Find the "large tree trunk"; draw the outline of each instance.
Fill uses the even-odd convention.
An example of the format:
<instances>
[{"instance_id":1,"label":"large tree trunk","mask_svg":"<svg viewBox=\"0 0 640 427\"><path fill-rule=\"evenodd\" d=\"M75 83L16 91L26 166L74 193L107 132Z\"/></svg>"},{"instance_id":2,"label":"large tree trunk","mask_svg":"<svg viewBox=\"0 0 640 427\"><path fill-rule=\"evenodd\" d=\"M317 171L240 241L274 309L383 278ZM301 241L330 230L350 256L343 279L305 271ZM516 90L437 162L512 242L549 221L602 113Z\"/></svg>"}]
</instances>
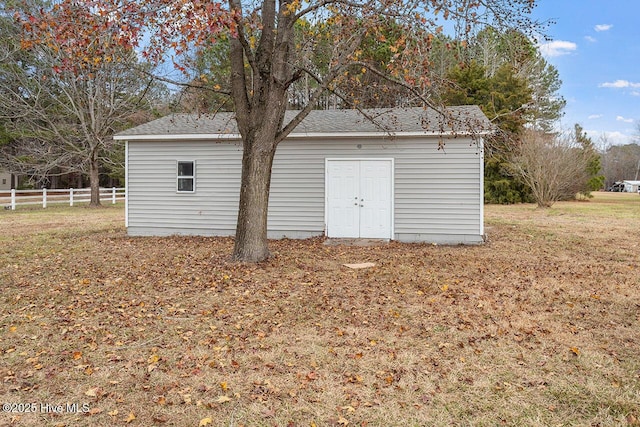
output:
<instances>
[{"instance_id":1,"label":"large tree trunk","mask_svg":"<svg viewBox=\"0 0 640 427\"><path fill-rule=\"evenodd\" d=\"M90 181L91 197L89 207L99 207L101 204L100 200L99 175L99 163L97 159L93 157L89 164L89 175Z\"/></svg>"},{"instance_id":2,"label":"large tree trunk","mask_svg":"<svg viewBox=\"0 0 640 427\"><path fill-rule=\"evenodd\" d=\"M286 11L289 3L272 0L264 0L261 12L262 18L261 36L255 51L250 48L245 35L240 27L238 37L230 38L231 92L239 131L243 139L243 157L239 207L233 258L238 261L259 262L269 257L267 234L267 217L272 164L277 145L283 137L282 128L287 102L287 88L294 79L291 64L291 55L294 38L293 14L276 10L279 3ZM242 0L229 0L230 9L242 15ZM249 80L247 72L251 73Z\"/></svg>"},{"instance_id":3,"label":"large tree trunk","mask_svg":"<svg viewBox=\"0 0 640 427\"><path fill-rule=\"evenodd\" d=\"M273 138L269 139L262 134L258 140L245 142L244 146L239 206L233 260L248 262L259 262L269 257L267 234L267 217L272 164L276 148L273 143Z\"/></svg>"}]
</instances>

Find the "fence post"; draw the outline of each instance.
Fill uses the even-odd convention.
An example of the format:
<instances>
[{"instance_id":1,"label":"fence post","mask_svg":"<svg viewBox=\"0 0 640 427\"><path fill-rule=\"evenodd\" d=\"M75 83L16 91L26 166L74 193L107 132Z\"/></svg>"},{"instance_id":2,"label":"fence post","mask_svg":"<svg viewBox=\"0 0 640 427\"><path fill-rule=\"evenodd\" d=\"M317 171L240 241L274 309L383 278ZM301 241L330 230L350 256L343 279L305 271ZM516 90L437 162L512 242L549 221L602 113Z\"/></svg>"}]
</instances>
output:
<instances>
[{"instance_id":1,"label":"fence post","mask_svg":"<svg viewBox=\"0 0 640 427\"><path fill-rule=\"evenodd\" d=\"M47 206L47 189L45 188L43 188L43 208L46 208Z\"/></svg>"},{"instance_id":2,"label":"fence post","mask_svg":"<svg viewBox=\"0 0 640 427\"><path fill-rule=\"evenodd\" d=\"M14 210L16 209L16 191L15 189L11 189L11 209Z\"/></svg>"},{"instance_id":3,"label":"fence post","mask_svg":"<svg viewBox=\"0 0 640 427\"><path fill-rule=\"evenodd\" d=\"M112 187L112 204L116 204L116 187Z\"/></svg>"},{"instance_id":4,"label":"fence post","mask_svg":"<svg viewBox=\"0 0 640 427\"><path fill-rule=\"evenodd\" d=\"M74 199L73 188L70 188L70 206L72 207L74 203Z\"/></svg>"}]
</instances>

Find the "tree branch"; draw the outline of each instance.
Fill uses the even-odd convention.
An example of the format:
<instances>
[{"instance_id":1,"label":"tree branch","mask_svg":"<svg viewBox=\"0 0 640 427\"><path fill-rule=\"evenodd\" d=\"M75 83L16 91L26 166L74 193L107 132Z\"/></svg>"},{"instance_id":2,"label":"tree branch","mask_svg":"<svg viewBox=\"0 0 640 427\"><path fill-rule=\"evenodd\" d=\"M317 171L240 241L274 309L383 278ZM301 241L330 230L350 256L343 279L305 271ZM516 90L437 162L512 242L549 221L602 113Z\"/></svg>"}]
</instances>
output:
<instances>
[{"instance_id":1,"label":"tree branch","mask_svg":"<svg viewBox=\"0 0 640 427\"><path fill-rule=\"evenodd\" d=\"M316 5L311 5L304 9L298 12L294 17L294 22L306 15L310 13L320 9L328 5L333 4L342 4L348 6L357 8L361 8L363 5L358 3L349 1L341 0L322 0L315 4Z\"/></svg>"},{"instance_id":2,"label":"tree branch","mask_svg":"<svg viewBox=\"0 0 640 427\"><path fill-rule=\"evenodd\" d=\"M189 82L182 82L158 75L146 70L142 67L136 67L136 70L152 78L153 79L181 87L208 91L212 93L223 94L221 95L231 96L231 92L224 90L218 90L206 85L196 84Z\"/></svg>"}]
</instances>

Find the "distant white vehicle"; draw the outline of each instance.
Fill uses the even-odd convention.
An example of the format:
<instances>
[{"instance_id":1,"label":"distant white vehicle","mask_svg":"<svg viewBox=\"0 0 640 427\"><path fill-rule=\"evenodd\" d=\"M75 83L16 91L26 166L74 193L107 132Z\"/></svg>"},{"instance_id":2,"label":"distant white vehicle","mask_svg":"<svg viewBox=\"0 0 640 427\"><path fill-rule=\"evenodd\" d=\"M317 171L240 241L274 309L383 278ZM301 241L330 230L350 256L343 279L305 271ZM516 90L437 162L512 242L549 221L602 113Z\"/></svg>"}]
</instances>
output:
<instances>
[{"instance_id":1,"label":"distant white vehicle","mask_svg":"<svg viewBox=\"0 0 640 427\"><path fill-rule=\"evenodd\" d=\"M628 192L635 193L640 192L640 181L636 180L626 180L624 181L623 182L624 188L623 192Z\"/></svg>"}]
</instances>

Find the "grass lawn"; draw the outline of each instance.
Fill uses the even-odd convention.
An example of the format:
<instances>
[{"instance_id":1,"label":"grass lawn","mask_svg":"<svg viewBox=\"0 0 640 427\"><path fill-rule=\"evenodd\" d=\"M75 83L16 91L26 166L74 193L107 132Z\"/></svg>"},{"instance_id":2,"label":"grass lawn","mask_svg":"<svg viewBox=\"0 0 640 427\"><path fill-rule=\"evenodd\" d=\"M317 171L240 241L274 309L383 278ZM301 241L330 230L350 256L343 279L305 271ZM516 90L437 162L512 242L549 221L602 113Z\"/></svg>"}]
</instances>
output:
<instances>
[{"instance_id":1,"label":"grass lawn","mask_svg":"<svg viewBox=\"0 0 640 427\"><path fill-rule=\"evenodd\" d=\"M272 259L259 265L231 264L232 238L127 238L122 205L95 210L79 207L0 211L0 403L9 403L10 412L0 413L0 425L35 426L418 426L640 426L640 195L599 193L589 201L559 203L544 211L532 205L486 206L487 245L458 247L394 243L364 247L324 246L322 239L271 241ZM376 262L372 269L350 270L343 263Z\"/></svg>"}]
</instances>

